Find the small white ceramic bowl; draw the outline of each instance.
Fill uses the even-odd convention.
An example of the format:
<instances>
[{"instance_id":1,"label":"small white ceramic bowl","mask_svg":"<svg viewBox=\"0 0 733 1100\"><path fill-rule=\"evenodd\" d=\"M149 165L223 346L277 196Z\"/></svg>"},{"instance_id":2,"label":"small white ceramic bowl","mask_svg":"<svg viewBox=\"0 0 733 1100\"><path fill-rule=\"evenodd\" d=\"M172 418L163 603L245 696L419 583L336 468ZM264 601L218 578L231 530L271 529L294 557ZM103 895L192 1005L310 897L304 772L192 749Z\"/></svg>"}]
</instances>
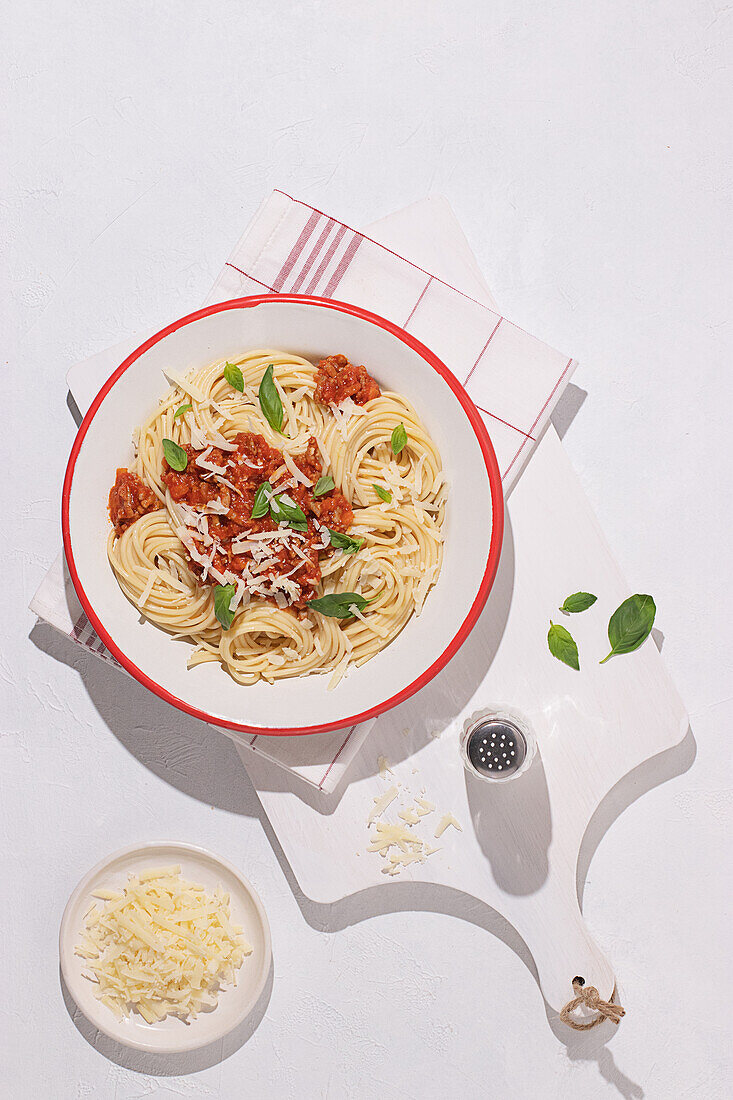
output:
<instances>
[{"instance_id":1,"label":"small white ceramic bowl","mask_svg":"<svg viewBox=\"0 0 733 1100\"><path fill-rule=\"evenodd\" d=\"M239 1025L254 1008L265 986L272 958L269 923L257 892L232 864L200 847L176 842L150 842L115 852L94 867L80 882L69 899L62 918L59 936L60 965L64 981L75 1002L89 1021L108 1037L128 1047L151 1053L179 1053L194 1050L222 1038ZM121 1022L95 995L96 985L84 976L85 961L74 954L83 927L84 917L94 900L90 891L100 887L120 888L126 884L129 872L180 863L183 878L203 884L210 892L219 884L229 893L233 922L243 926L245 938L254 949L237 972L237 984L221 990L216 1008L202 1013L188 1024L176 1016L154 1024L147 1024L137 1012Z\"/></svg>"},{"instance_id":2,"label":"small white ceramic bowl","mask_svg":"<svg viewBox=\"0 0 733 1100\"><path fill-rule=\"evenodd\" d=\"M63 489L62 522L65 552L75 589L96 632L124 668L157 695L199 719L245 733L300 735L345 728L397 705L431 680L463 644L489 596L499 559L503 528L503 496L497 462L484 422L462 386L439 359L405 331L372 313L330 300L281 295L239 299L213 305L175 322L142 345L115 372L100 391L80 427L69 461ZM116 468L132 461L131 430L145 420L167 387L162 371L168 366L182 372L257 347L278 347L314 360L339 352L372 371L382 386L400 392L412 402L438 446L450 487L442 571L418 618L413 618L395 641L329 692L327 676L313 676L240 686L214 662L186 669L186 649L152 624L141 621L138 610L125 598L108 563L105 546L109 530L107 503Z\"/></svg>"}]
</instances>

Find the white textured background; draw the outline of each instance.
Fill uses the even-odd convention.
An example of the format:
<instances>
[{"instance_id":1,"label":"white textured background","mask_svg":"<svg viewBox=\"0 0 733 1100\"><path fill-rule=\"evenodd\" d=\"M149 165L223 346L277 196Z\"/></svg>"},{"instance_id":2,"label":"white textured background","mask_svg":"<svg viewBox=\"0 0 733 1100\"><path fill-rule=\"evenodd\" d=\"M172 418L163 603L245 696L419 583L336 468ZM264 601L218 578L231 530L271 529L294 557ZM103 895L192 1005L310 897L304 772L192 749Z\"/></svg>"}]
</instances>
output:
<instances>
[{"instance_id":1,"label":"white textured background","mask_svg":"<svg viewBox=\"0 0 733 1100\"><path fill-rule=\"evenodd\" d=\"M730 10L719 0L475 0L449 4L435 0L150 2L6 4L3 19L0 222L3 395L11 420L2 481L5 599L0 624L0 747L2 950L0 1093L14 1100L161 1097L366 1098L721 1098L730 1095L730 954L726 939L723 832L731 804L731 528ZM262 827L254 795L230 745L146 694L142 688L34 625L26 604L59 547L59 492L75 425L65 405L64 371L73 361L197 306L251 212L274 185L360 226L431 191L445 192L464 225L501 307L512 319L582 361L574 382L589 393L565 439L569 452L633 589L655 594L665 657L691 713L698 754L691 769L652 789L625 811L601 840L587 875L584 907L602 948L615 963L628 1016L610 1042L552 1034L532 975L506 945L469 921L434 913L395 912L330 932L293 891ZM160 834L201 842L239 863L259 887L273 926L275 981L254 1022L213 1057L160 1061L122 1051L72 1020L59 985L55 936L66 897L82 873L109 850ZM639 790L662 778L651 769Z\"/></svg>"}]
</instances>

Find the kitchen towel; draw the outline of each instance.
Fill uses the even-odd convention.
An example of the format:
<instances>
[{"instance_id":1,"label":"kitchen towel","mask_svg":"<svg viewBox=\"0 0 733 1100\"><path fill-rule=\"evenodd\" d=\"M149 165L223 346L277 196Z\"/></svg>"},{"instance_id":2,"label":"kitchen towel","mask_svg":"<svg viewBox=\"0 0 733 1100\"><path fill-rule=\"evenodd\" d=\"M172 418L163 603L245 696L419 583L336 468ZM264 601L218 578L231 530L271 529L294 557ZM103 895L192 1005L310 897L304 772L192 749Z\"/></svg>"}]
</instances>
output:
<instances>
[{"instance_id":1,"label":"kitchen towel","mask_svg":"<svg viewBox=\"0 0 733 1100\"><path fill-rule=\"evenodd\" d=\"M498 458L505 494L510 490L534 449L575 366L574 360L553 350L487 306L367 234L358 231L302 201L276 190L262 205L231 254L204 304L260 293L297 293L348 301L378 313L406 329L432 349L464 384L486 423ZM271 738L261 735L243 735L216 727L234 739L239 748L258 753L323 791L335 790L374 721L345 730L303 738ZM61 554L39 587L30 605L34 613L100 658L118 665L91 627L79 603ZM102 384L123 359L153 333L137 335L71 368L67 376L72 394L83 412L88 408ZM391 234L394 240L394 219L402 219L408 245L430 209L447 205L440 199L430 199L392 217Z\"/></svg>"}]
</instances>

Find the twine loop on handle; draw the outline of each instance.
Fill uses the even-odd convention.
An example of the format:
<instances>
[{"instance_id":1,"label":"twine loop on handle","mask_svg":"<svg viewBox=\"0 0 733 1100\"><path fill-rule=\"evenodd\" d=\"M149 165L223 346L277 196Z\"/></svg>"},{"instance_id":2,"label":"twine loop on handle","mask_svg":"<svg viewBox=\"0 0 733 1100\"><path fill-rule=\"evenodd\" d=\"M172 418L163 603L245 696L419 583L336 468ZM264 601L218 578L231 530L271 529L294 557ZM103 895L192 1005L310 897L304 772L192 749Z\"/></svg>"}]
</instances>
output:
<instances>
[{"instance_id":1,"label":"twine loop on handle","mask_svg":"<svg viewBox=\"0 0 733 1100\"><path fill-rule=\"evenodd\" d=\"M572 982L573 989L576 995L562 1009L559 1015L563 1023L576 1030L588 1030L598 1025L603 1019L610 1019L616 1026L625 1014L625 1009L617 1004L613 1003L616 993L615 986L611 1001L604 1001L600 996L596 987L592 986L585 986L585 980L577 975ZM590 1020L579 1021L573 1018L572 1014L580 1005L584 1005L599 1014Z\"/></svg>"}]
</instances>

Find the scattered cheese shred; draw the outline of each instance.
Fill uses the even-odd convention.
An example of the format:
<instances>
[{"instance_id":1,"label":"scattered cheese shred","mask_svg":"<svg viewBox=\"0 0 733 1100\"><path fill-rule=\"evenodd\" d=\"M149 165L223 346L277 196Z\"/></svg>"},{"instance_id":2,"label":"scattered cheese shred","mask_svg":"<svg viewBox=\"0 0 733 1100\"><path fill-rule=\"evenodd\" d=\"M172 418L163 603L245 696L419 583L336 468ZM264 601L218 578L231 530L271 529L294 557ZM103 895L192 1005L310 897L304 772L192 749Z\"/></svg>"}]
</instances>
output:
<instances>
[{"instance_id":1,"label":"scattered cheese shred","mask_svg":"<svg viewBox=\"0 0 733 1100\"><path fill-rule=\"evenodd\" d=\"M398 796L398 790L396 786L391 786L384 794L374 797L374 805L367 818L367 824L371 825Z\"/></svg>"},{"instance_id":2,"label":"scattered cheese shred","mask_svg":"<svg viewBox=\"0 0 733 1100\"><path fill-rule=\"evenodd\" d=\"M396 807L399 821L377 820L398 796L398 789L402 785L399 780L382 794L373 798L374 805L367 819L367 824L376 826L369 836L367 852L376 853L385 861L381 873L392 878L398 876L404 868L414 864L421 864L441 849L428 843L414 826L419 826L423 817L435 811L435 805L425 797L425 788L413 799L414 805L403 802ZM445 813L433 835L438 839L450 825L462 833L462 827L452 813ZM386 779L388 773L393 773L386 758L380 755L378 761L381 779ZM409 790L404 787L401 794L409 796Z\"/></svg>"},{"instance_id":3,"label":"scattered cheese shred","mask_svg":"<svg viewBox=\"0 0 733 1100\"><path fill-rule=\"evenodd\" d=\"M105 903L101 908L93 904L86 916L76 954L87 961L89 979L98 985L97 997L120 1021L136 1010L150 1024L173 1014L188 1020L203 1009L215 1007L221 986L236 982L236 971L253 951L243 938L241 926L231 923L230 896L219 886L209 895L202 885L185 881L181 876L181 867L177 865L150 869L129 876L128 884L120 890L99 888L92 895Z\"/></svg>"},{"instance_id":4,"label":"scattered cheese shred","mask_svg":"<svg viewBox=\"0 0 733 1100\"><path fill-rule=\"evenodd\" d=\"M423 847L423 843L417 835L406 827L400 824L376 821L376 831L370 838L369 851L385 852L391 847L395 845L404 853Z\"/></svg>"},{"instance_id":5,"label":"scattered cheese shred","mask_svg":"<svg viewBox=\"0 0 733 1100\"><path fill-rule=\"evenodd\" d=\"M402 825L383 822L376 822L376 830L371 836L368 851L377 852L387 860L381 872L392 877L399 874L403 867L416 862L423 863L426 858L425 845L421 838L410 829Z\"/></svg>"},{"instance_id":6,"label":"scattered cheese shred","mask_svg":"<svg viewBox=\"0 0 733 1100\"><path fill-rule=\"evenodd\" d=\"M441 819L434 833L435 838L440 838L445 831L450 826L454 826L458 831L462 831L462 827L452 813L446 813Z\"/></svg>"}]
</instances>

